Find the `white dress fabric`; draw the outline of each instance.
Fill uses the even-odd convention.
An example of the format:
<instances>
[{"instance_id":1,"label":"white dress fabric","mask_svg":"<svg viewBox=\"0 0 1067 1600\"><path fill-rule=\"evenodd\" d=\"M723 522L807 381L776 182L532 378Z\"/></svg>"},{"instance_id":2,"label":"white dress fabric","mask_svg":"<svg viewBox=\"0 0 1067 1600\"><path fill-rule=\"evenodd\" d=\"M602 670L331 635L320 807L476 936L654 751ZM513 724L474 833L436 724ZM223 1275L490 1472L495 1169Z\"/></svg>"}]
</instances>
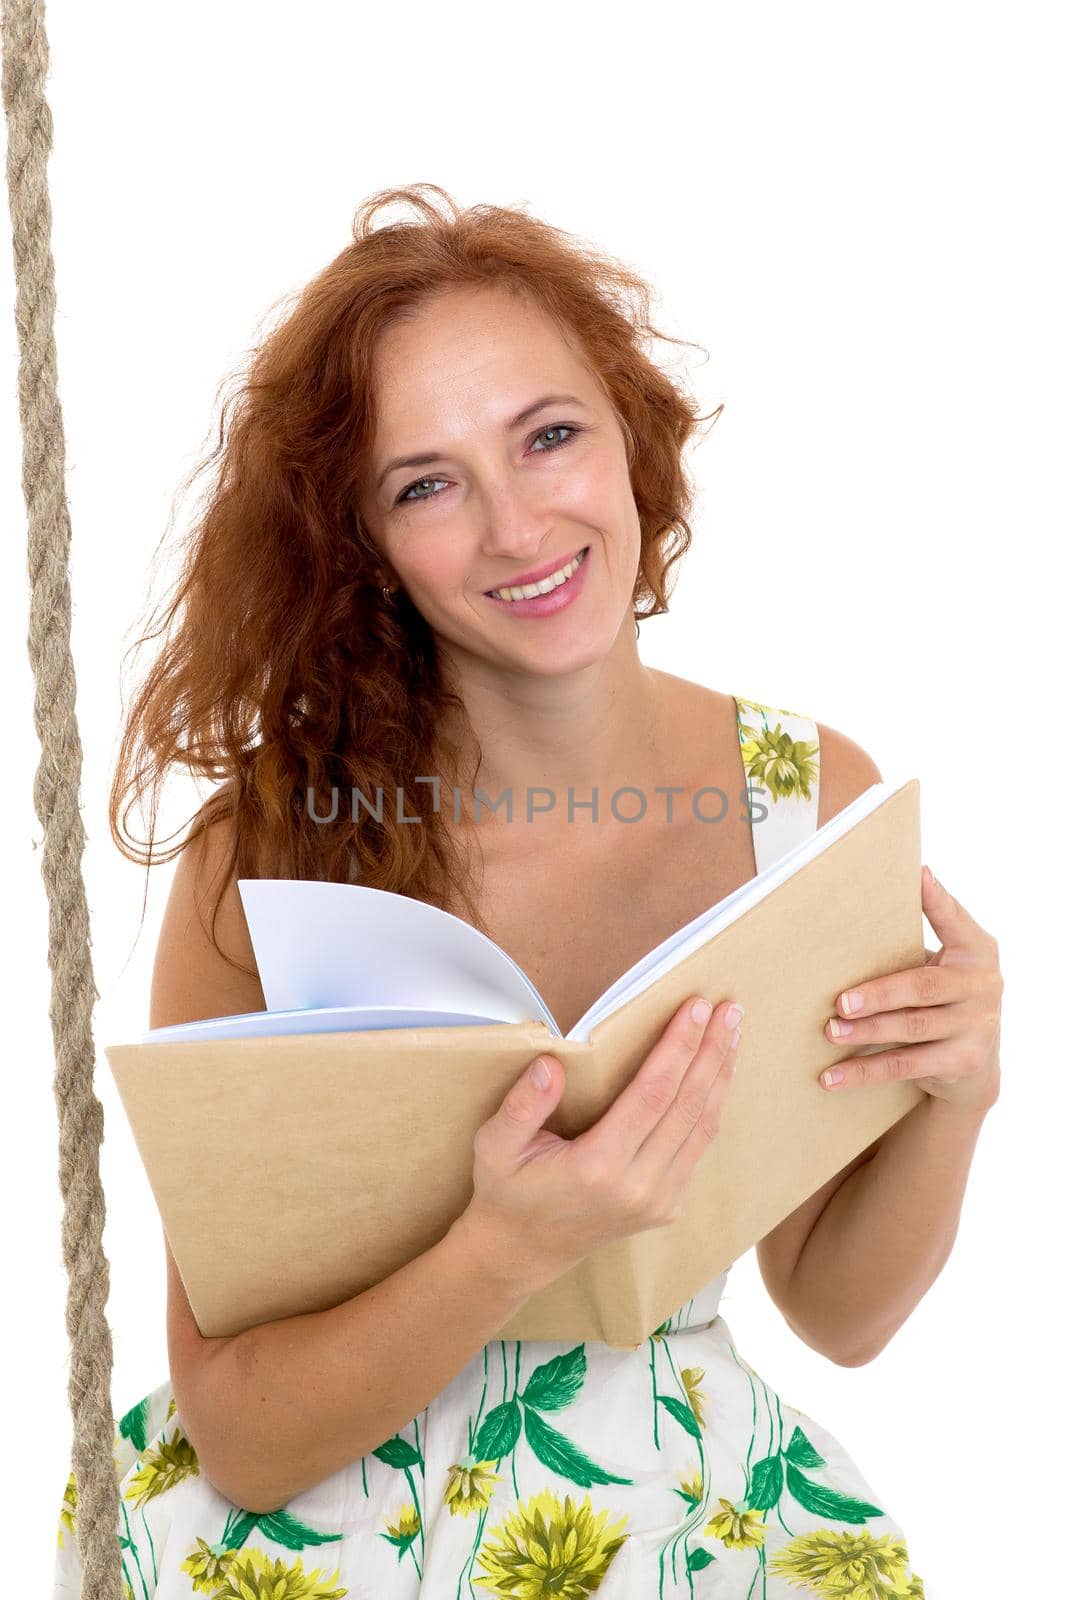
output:
<instances>
[{"instance_id":1,"label":"white dress fabric","mask_svg":"<svg viewBox=\"0 0 1067 1600\"><path fill-rule=\"evenodd\" d=\"M667 1597L776 1600L806 1596L853 1600L925 1595L922 1579L912 1571L902 1530L837 1438L781 1398L738 1352L719 1310L724 1271L632 1352L593 1342L490 1341L398 1434L268 1515L245 1511L222 1496L201 1471L167 1379L116 1421L114 1451L119 1487L124 1600L432 1600L506 1596L510 1600L663 1600ZM737 726L752 803L757 868L761 872L818 826L819 741L814 720L737 697ZM71 1473L60 1506L52 1600L74 1600L82 1591L76 1532L77 1492Z\"/></svg>"}]
</instances>

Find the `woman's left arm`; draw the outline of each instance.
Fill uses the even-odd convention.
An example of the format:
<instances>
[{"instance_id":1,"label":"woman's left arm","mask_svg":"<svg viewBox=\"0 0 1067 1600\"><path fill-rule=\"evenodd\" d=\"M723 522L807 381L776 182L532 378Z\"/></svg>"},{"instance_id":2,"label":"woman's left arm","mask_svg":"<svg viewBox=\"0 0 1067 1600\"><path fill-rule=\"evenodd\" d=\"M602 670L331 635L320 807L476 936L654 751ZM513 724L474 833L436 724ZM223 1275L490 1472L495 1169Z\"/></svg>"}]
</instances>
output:
<instances>
[{"instance_id":1,"label":"woman's left arm","mask_svg":"<svg viewBox=\"0 0 1067 1600\"><path fill-rule=\"evenodd\" d=\"M865 1084L909 1077L926 1090L926 1097L883 1135L875 1154L839 1187L817 1220L797 1260L788 1287L789 1302L811 1343L852 1354L839 1365L864 1365L884 1348L940 1273L954 1244L970 1165L984 1118L998 1099L1000 1011L1003 987L997 943L923 866L922 908L943 946L921 966L873 979L838 997L835 1016L826 1023L827 1036L860 1047L889 1042L887 1050L841 1060L822 1075L828 1093L862 1093ZM830 1071L839 1077L832 1085L825 1082Z\"/></svg>"}]
</instances>

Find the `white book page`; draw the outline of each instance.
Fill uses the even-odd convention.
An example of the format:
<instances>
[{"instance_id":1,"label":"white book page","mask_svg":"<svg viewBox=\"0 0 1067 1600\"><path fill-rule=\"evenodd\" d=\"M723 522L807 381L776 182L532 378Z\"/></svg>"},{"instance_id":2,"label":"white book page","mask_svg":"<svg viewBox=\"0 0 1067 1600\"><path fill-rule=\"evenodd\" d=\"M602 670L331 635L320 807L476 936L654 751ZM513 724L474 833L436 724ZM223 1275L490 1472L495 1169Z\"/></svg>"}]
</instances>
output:
<instances>
[{"instance_id":1,"label":"white book page","mask_svg":"<svg viewBox=\"0 0 1067 1600\"><path fill-rule=\"evenodd\" d=\"M910 780L893 781L872 784L806 840L794 847L773 864L663 941L612 984L574 1026L566 1037L585 1042L594 1026L642 992L759 901L807 861L817 856L842 834Z\"/></svg>"},{"instance_id":2,"label":"white book page","mask_svg":"<svg viewBox=\"0 0 1067 1600\"><path fill-rule=\"evenodd\" d=\"M407 896L353 884L287 879L237 880L267 1006L271 1012L344 1007L398 1007L414 1013L460 1013L502 1022L542 1020L557 1034L561 1032L537 990L510 956L472 925L446 911Z\"/></svg>"},{"instance_id":3,"label":"white book page","mask_svg":"<svg viewBox=\"0 0 1067 1600\"><path fill-rule=\"evenodd\" d=\"M185 1042L243 1037L375 1030L379 1029L487 1024L500 1019L452 1012L417 1011L406 1007L380 1007L334 1007L245 1013L172 1025L149 1030L142 1036L142 1043Z\"/></svg>"}]
</instances>

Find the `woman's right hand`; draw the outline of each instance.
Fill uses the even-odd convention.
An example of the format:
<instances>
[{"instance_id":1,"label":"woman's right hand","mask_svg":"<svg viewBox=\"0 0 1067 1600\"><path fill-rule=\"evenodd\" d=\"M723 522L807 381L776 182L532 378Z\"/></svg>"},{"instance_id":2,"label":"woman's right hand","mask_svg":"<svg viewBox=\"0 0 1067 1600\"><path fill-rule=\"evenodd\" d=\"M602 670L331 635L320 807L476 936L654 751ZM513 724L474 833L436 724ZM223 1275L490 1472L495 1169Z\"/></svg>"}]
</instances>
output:
<instances>
[{"instance_id":1,"label":"woman's right hand","mask_svg":"<svg viewBox=\"0 0 1067 1600\"><path fill-rule=\"evenodd\" d=\"M694 1020L690 1008L701 997L692 995L676 1012L636 1073L598 1122L573 1140L562 1138L541 1126L561 1099L566 1079L561 1062L554 1055L538 1057L548 1068L549 1084L540 1088L528 1068L510 1090L498 1110L475 1132L474 1195L459 1222L478 1233L481 1249L536 1288L552 1280L606 1241L668 1224L678 1218L692 1171L719 1130L722 1109L734 1072L740 1033L726 1024L731 1001L722 1001L705 1021Z\"/></svg>"}]
</instances>

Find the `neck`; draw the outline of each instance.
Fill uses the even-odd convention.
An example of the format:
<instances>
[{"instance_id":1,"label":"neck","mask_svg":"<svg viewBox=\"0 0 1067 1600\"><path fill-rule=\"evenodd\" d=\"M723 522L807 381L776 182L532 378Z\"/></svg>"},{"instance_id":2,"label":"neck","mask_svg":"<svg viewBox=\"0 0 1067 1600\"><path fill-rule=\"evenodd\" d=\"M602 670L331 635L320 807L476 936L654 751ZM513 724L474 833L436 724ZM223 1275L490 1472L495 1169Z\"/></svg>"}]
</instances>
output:
<instances>
[{"instance_id":1,"label":"neck","mask_svg":"<svg viewBox=\"0 0 1067 1600\"><path fill-rule=\"evenodd\" d=\"M475 787L494 804L511 791L514 818L526 820L528 800L536 809L536 825L549 833L568 825L568 801L577 806L597 796L599 821L609 823L612 792L631 785L650 795L657 783L670 782L656 732L665 724L663 677L640 662L633 630L625 625L606 657L571 673L501 672L495 664L474 658L450 659L450 685L461 695L469 722L469 732L446 718L446 734L459 745L458 777L439 768L445 784L459 787L465 814L473 815ZM622 797L620 804L627 813L640 806L636 796ZM483 802L478 825L481 829L495 821ZM472 735L480 747L481 761L475 776ZM451 808L451 789L446 789L441 804ZM574 815L592 818L588 805Z\"/></svg>"}]
</instances>

